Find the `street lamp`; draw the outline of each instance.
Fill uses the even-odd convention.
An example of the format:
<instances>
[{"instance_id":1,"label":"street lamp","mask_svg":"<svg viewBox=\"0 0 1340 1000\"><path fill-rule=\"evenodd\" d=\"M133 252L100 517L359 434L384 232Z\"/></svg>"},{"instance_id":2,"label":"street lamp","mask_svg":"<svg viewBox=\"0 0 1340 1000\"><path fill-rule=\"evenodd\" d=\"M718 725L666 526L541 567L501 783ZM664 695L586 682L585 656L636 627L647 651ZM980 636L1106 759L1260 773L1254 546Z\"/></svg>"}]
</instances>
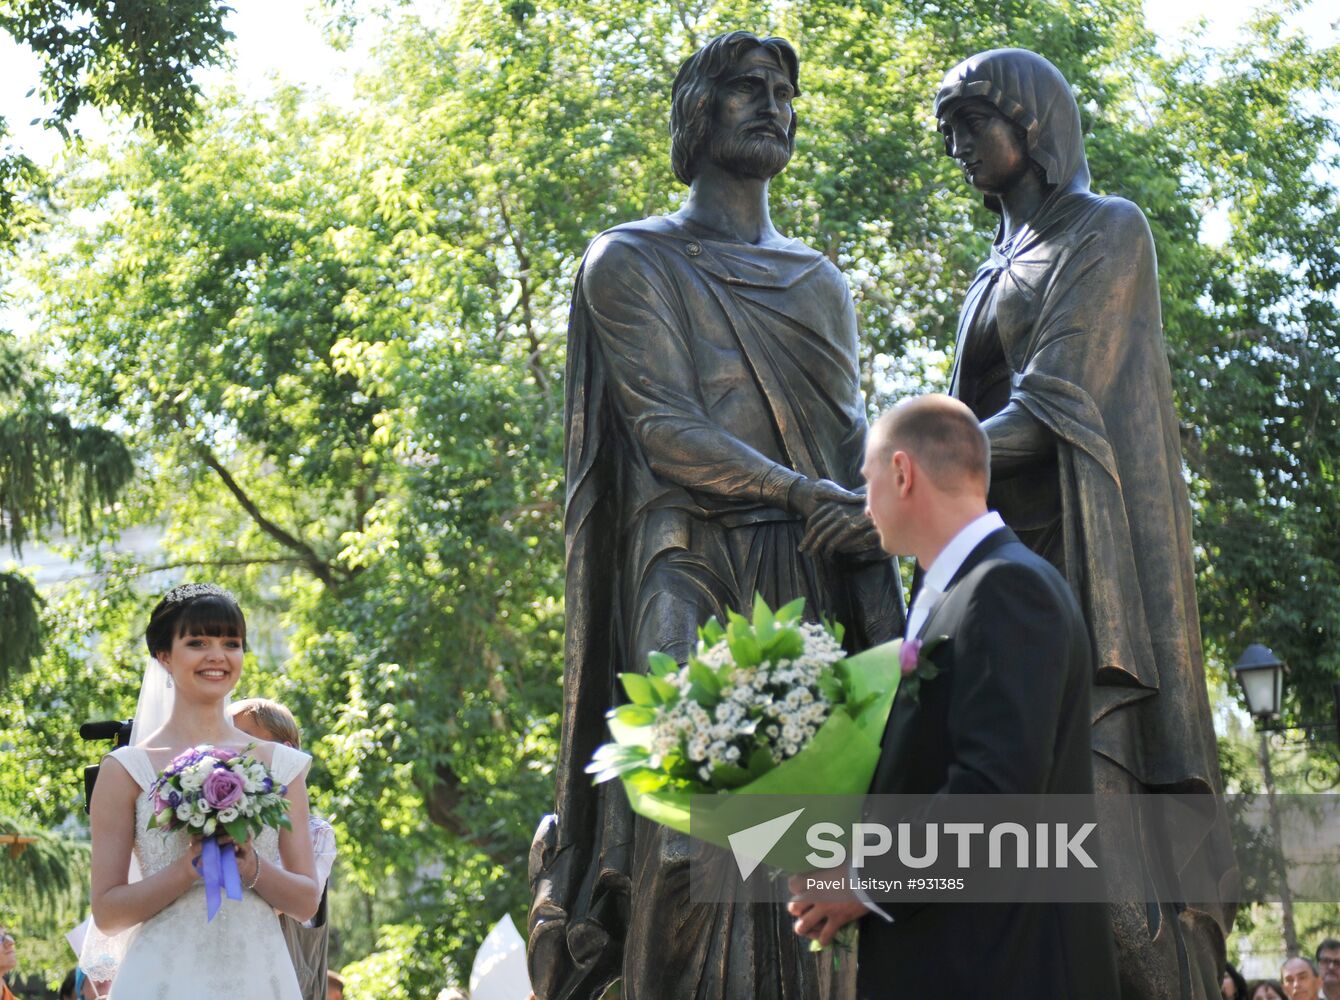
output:
<instances>
[{"instance_id":1,"label":"street lamp","mask_svg":"<svg viewBox=\"0 0 1340 1000\"><path fill-rule=\"evenodd\" d=\"M1277 718L1281 709L1284 666L1267 646L1254 642L1246 650L1234 666L1234 672L1243 690L1249 713L1259 721Z\"/></svg>"},{"instance_id":2,"label":"street lamp","mask_svg":"<svg viewBox=\"0 0 1340 1000\"><path fill-rule=\"evenodd\" d=\"M1284 666L1267 646L1254 642L1247 648L1233 668L1243 690L1249 712L1255 719L1259 737L1259 756L1267 797L1268 813L1276 845L1282 914L1282 929L1288 956L1298 955L1299 949L1286 864L1282 854L1283 844L1281 826L1275 798L1275 787L1269 753L1268 734L1271 728L1267 723L1280 715Z\"/></svg>"}]
</instances>

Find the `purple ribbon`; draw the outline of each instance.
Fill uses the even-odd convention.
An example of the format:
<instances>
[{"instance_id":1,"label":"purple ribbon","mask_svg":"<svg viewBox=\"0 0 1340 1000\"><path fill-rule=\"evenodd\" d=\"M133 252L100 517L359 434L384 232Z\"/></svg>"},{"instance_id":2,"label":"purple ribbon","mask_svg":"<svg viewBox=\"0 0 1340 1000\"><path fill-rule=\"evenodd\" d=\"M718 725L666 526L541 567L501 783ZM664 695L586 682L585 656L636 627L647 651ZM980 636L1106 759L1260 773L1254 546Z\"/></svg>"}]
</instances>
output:
<instances>
[{"instance_id":1,"label":"purple ribbon","mask_svg":"<svg viewBox=\"0 0 1340 1000\"><path fill-rule=\"evenodd\" d=\"M243 898L240 874L236 864L235 846L231 843L220 846L216 838L212 836L205 839L202 846L202 874L206 892L208 921L212 921L221 907L223 891L230 899L239 900Z\"/></svg>"}]
</instances>

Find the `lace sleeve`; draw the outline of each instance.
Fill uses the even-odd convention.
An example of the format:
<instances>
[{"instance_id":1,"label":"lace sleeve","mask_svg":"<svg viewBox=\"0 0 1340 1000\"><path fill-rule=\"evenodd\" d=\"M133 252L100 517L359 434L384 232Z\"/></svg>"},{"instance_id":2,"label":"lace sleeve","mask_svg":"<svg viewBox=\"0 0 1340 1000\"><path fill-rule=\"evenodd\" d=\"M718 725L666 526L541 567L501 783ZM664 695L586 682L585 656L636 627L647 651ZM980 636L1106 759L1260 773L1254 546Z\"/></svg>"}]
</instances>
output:
<instances>
[{"instance_id":1,"label":"lace sleeve","mask_svg":"<svg viewBox=\"0 0 1340 1000\"><path fill-rule=\"evenodd\" d=\"M273 777L277 782L285 785L290 784L305 773L312 760L311 755L299 750L280 744L275 747L270 770Z\"/></svg>"},{"instance_id":2,"label":"lace sleeve","mask_svg":"<svg viewBox=\"0 0 1340 1000\"><path fill-rule=\"evenodd\" d=\"M93 922L91 916L86 921L87 929L78 962L87 977L96 983L105 983L113 980L124 958L134 934L134 928L117 934L109 935L101 931Z\"/></svg>"}]
</instances>

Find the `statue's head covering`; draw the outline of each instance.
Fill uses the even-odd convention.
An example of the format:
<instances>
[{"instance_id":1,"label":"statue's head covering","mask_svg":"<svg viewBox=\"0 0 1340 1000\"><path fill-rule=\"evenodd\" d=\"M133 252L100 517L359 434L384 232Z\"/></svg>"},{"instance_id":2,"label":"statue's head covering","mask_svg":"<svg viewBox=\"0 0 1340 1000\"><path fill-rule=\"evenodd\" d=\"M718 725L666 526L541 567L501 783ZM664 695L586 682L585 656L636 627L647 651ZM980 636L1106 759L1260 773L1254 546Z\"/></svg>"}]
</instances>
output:
<instances>
[{"instance_id":1,"label":"statue's head covering","mask_svg":"<svg viewBox=\"0 0 1340 1000\"><path fill-rule=\"evenodd\" d=\"M1028 156L1044 171L1046 183L1055 188L1087 192L1090 181L1077 102L1066 79L1054 65L1043 57L1028 50L1010 48L985 51L965 59L946 74L934 104L934 113L941 121L956 102L977 97L990 103L1024 132ZM999 212L998 200L988 196L986 206Z\"/></svg>"}]
</instances>

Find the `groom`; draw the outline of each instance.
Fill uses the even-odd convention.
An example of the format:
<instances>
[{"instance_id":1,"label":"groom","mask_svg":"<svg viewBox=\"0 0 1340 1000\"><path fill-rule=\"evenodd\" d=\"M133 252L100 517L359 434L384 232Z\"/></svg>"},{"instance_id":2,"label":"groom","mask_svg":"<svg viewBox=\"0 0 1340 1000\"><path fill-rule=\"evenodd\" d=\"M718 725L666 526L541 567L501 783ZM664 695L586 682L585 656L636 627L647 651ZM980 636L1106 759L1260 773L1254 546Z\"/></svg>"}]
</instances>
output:
<instances>
[{"instance_id":1,"label":"groom","mask_svg":"<svg viewBox=\"0 0 1340 1000\"><path fill-rule=\"evenodd\" d=\"M940 674L922 683L917 696L900 689L891 712L871 793L909 795L1091 793L1089 730L1090 641L1080 610L1060 573L1025 547L986 504L990 460L988 439L968 407L947 396L933 395L905 401L880 419L869 437L863 471L868 484L867 504L885 551L914 557L925 574L911 606L906 637L949 636L931 655ZM974 997L986 982L993 1000L1040 997L1097 1000L1118 996L1115 955L1104 907L1095 904L939 903L890 905L893 916L853 895L838 901L800 892L804 879L792 879L795 932L827 943L843 925L859 919L858 994L861 1000L892 1000L925 996Z\"/></svg>"}]
</instances>

